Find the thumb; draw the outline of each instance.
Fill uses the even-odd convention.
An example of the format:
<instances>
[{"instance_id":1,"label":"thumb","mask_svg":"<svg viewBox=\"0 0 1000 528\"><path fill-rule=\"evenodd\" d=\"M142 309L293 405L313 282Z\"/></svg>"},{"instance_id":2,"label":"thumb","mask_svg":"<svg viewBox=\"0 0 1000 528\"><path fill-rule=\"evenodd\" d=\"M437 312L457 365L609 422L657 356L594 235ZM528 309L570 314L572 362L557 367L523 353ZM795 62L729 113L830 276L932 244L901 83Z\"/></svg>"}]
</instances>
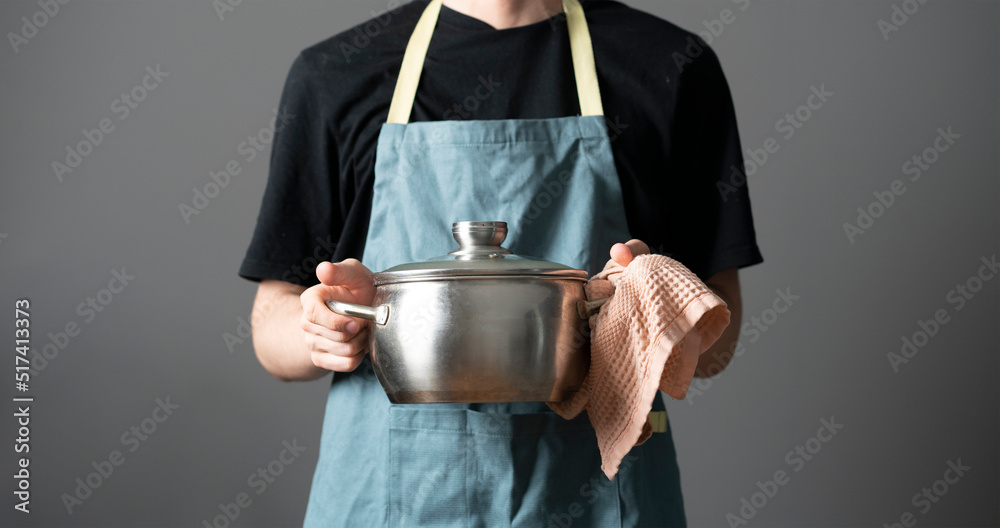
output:
<instances>
[{"instance_id":1,"label":"thumb","mask_svg":"<svg viewBox=\"0 0 1000 528\"><path fill-rule=\"evenodd\" d=\"M338 263L323 262L318 265L316 269L316 274L321 283L327 286L341 286L349 289L367 286L371 286L373 273L356 259L348 259Z\"/></svg>"},{"instance_id":2,"label":"thumb","mask_svg":"<svg viewBox=\"0 0 1000 528\"><path fill-rule=\"evenodd\" d=\"M640 255L646 255L650 254L650 250L647 244L637 239L632 239L625 244L630 250L634 258Z\"/></svg>"},{"instance_id":3,"label":"thumb","mask_svg":"<svg viewBox=\"0 0 1000 528\"><path fill-rule=\"evenodd\" d=\"M633 239L624 244L620 243L615 244L611 249L611 258L619 265L626 266L633 260L635 256L642 255L650 253L648 246L640 240Z\"/></svg>"},{"instance_id":4,"label":"thumb","mask_svg":"<svg viewBox=\"0 0 1000 528\"><path fill-rule=\"evenodd\" d=\"M613 261L620 266L627 266L633 259L632 253L629 247L621 243L616 243L611 247L610 255Z\"/></svg>"}]
</instances>

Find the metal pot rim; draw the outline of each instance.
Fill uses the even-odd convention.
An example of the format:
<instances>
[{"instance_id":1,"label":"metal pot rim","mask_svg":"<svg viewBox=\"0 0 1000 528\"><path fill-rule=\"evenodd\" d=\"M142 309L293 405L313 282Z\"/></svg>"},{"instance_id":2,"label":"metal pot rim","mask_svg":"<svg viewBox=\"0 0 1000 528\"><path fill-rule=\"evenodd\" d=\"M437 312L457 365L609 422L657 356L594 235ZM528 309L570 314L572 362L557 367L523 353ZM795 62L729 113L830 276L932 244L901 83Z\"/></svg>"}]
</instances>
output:
<instances>
[{"instance_id":1,"label":"metal pot rim","mask_svg":"<svg viewBox=\"0 0 1000 528\"><path fill-rule=\"evenodd\" d=\"M463 269L424 269L418 270L383 272L374 274L374 282L376 286L400 283L431 281L466 280L474 279L537 280L574 280L583 282L587 281L588 276L586 270L566 269L519 269L515 271L479 270Z\"/></svg>"}]
</instances>

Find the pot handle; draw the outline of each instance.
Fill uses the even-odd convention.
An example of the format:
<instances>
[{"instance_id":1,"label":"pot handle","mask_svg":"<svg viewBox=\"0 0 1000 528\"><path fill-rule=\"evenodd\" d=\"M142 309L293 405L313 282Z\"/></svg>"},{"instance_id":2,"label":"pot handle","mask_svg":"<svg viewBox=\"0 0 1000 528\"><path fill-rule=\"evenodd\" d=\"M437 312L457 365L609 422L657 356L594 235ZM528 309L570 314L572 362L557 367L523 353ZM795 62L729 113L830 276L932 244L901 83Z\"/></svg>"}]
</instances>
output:
<instances>
[{"instance_id":1,"label":"pot handle","mask_svg":"<svg viewBox=\"0 0 1000 528\"><path fill-rule=\"evenodd\" d=\"M376 324L383 325L387 323L389 315L389 309L388 305L382 305L374 307L338 301L328 301L326 304L330 310L341 315L360 318L375 322Z\"/></svg>"},{"instance_id":2,"label":"pot handle","mask_svg":"<svg viewBox=\"0 0 1000 528\"><path fill-rule=\"evenodd\" d=\"M593 315L599 311L601 306L607 302L611 297L600 299L591 301L583 300L578 301L577 306L578 313L581 319L587 320Z\"/></svg>"}]
</instances>

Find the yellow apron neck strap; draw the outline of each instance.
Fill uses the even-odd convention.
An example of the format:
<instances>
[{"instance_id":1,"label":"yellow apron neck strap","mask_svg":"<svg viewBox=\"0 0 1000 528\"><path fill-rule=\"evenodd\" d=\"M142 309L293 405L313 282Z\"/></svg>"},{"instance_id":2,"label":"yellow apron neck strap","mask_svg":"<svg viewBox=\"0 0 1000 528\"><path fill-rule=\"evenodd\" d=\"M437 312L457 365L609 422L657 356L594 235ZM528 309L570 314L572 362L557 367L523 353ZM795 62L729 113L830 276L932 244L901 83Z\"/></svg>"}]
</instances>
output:
<instances>
[{"instance_id":1,"label":"yellow apron neck strap","mask_svg":"<svg viewBox=\"0 0 1000 528\"><path fill-rule=\"evenodd\" d=\"M432 0L426 8L419 20L408 42L404 55L401 68L395 88L388 115L387 122L392 123L406 124L409 119L425 57L442 4L441 0Z\"/></svg>"},{"instance_id":2,"label":"yellow apron neck strap","mask_svg":"<svg viewBox=\"0 0 1000 528\"><path fill-rule=\"evenodd\" d=\"M598 82L591 38L583 9L578 0L563 0L563 8L566 16L577 89L580 101L581 115L585 116L600 115L604 114Z\"/></svg>"},{"instance_id":3,"label":"yellow apron neck strap","mask_svg":"<svg viewBox=\"0 0 1000 528\"><path fill-rule=\"evenodd\" d=\"M426 54L441 8L442 0L432 0L419 19L407 45L386 122L402 124L408 123ZM578 0L563 0L563 8L567 21L574 70L582 115L604 115L597 77L592 44L589 31L583 10Z\"/></svg>"}]
</instances>

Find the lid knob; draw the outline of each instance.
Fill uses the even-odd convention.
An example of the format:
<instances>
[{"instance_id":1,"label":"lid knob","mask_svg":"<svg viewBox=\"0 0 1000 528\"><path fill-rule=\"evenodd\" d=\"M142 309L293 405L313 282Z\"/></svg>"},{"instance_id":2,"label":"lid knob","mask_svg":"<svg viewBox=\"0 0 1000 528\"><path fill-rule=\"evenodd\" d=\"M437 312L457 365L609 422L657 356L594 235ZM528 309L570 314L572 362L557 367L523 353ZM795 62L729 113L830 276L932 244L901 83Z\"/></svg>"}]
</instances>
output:
<instances>
[{"instance_id":1,"label":"lid knob","mask_svg":"<svg viewBox=\"0 0 1000 528\"><path fill-rule=\"evenodd\" d=\"M460 246L458 250L448 253L454 255L501 254L508 254L512 252L500 246L507 236L507 222L491 221L465 221L453 223L453 236Z\"/></svg>"}]
</instances>

